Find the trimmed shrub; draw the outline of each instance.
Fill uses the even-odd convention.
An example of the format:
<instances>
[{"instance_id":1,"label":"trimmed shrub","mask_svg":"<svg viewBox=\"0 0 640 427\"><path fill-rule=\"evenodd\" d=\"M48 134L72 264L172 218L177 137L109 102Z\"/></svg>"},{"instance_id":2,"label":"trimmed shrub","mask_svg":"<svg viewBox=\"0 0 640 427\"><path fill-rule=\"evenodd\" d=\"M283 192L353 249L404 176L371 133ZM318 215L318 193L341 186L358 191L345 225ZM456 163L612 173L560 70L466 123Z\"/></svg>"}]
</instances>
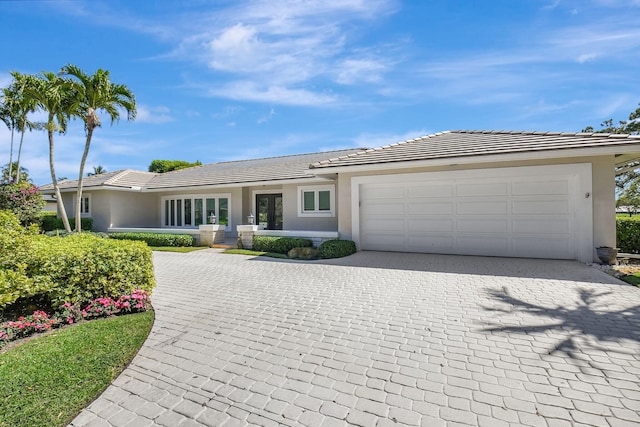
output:
<instances>
[{"instance_id":1,"label":"trimmed shrub","mask_svg":"<svg viewBox=\"0 0 640 427\"><path fill-rule=\"evenodd\" d=\"M621 252L637 254L640 253L640 219L636 219L639 217L618 217L616 220L617 245Z\"/></svg>"},{"instance_id":2,"label":"trimmed shrub","mask_svg":"<svg viewBox=\"0 0 640 427\"><path fill-rule=\"evenodd\" d=\"M22 298L40 298L50 301L52 306L60 305L65 302L84 303L97 298L106 297L116 298L130 293L135 289L140 289L150 292L155 285L153 274L152 253L148 246L141 242L119 241L98 238L86 233L75 234L65 238L54 238L37 234L37 226L26 229L20 226L15 215L7 211L0 211L0 292L0 309Z\"/></svg>"},{"instance_id":3,"label":"trimmed shrub","mask_svg":"<svg viewBox=\"0 0 640 427\"><path fill-rule=\"evenodd\" d=\"M323 259L345 257L357 252L356 246L354 242L350 240L339 240L329 240L322 243L319 247L318 256Z\"/></svg>"},{"instance_id":4,"label":"trimmed shrub","mask_svg":"<svg viewBox=\"0 0 640 427\"><path fill-rule=\"evenodd\" d=\"M64 230L54 230L43 233L49 237L65 237L76 234L78 233L75 231L67 232ZM107 233L101 232L83 231L82 234L89 235L100 238L109 238L109 235Z\"/></svg>"},{"instance_id":5,"label":"trimmed shrub","mask_svg":"<svg viewBox=\"0 0 640 427\"><path fill-rule=\"evenodd\" d=\"M183 247L193 246L194 242L193 236L186 234L176 234L154 233L137 233L125 232L123 233L109 233L110 239L141 241L145 242L150 246L160 246Z\"/></svg>"},{"instance_id":6,"label":"trimmed shrub","mask_svg":"<svg viewBox=\"0 0 640 427\"><path fill-rule=\"evenodd\" d=\"M283 254L287 254L291 249L301 247L309 247L313 246L313 242L309 239L286 237L264 236L253 236L253 245L252 249L255 251L271 252Z\"/></svg>"},{"instance_id":7,"label":"trimmed shrub","mask_svg":"<svg viewBox=\"0 0 640 427\"><path fill-rule=\"evenodd\" d=\"M40 227L44 232L48 232L58 230L64 230L64 225L62 219L54 215L48 214L40 214ZM81 229L87 231L91 231L93 228L93 218L81 218ZM75 218L69 218L69 222L72 228L74 228L75 222Z\"/></svg>"},{"instance_id":8,"label":"trimmed shrub","mask_svg":"<svg viewBox=\"0 0 640 427\"><path fill-rule=\"evenodd\" d=\"M27 182L18 183L0 184L0 210L9 210L15 213L22 225L29 225L38 222L40 213L45 204L45 202L37 186Z\"/></svg>"}]
</instances>

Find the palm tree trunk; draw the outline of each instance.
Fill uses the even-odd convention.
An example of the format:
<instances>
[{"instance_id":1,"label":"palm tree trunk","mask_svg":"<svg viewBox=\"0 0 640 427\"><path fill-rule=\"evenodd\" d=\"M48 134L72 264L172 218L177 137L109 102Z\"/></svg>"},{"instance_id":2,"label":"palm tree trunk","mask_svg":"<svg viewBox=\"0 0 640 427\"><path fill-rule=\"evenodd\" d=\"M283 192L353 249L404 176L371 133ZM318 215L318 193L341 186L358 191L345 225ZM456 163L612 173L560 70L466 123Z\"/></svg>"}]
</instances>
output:
<instances>
[{"instance_id":1,"label":"palm tree trunk","mask_svg":"<svg viewBox=\"0 0 640 427\"><path fill-rule=\"evenodd\" d=\"M48 130L49 146L49 151L50 169L55 195L56 197L58 210L61 216L65 229L69 234L71 230L69 222L64 205L61 194L59 189L54 166L54 147L53 130L50 125ZM49 119L49 123L51 123L53 119Z\"/></svg>"},{"instance_id":2,"label":"palm tree trunk","mask_svg":"<svg viewBox=\"0 0 640 427\"><path fill-rule=\"evenodd\" d=\"M16 183L19 183L20 181L21 176L20 171L20 164L21 152L23 144L24 134L24 126L22 131L20 140L18 153L17 158L17 167L16 165L17 172Z\"/></svg>"},{"instance_id":3,"label":"palm tree trunk","mask_svg":"<svg viewBox=\"0 0 640 427\"><path fill-rule=\"evenodd\" d=\"M77 193L75 210L76 214L75 223L75 227L77 232L81 232L81 210L83 187L83 181L84 169L90 146L93 130L94 128L88 124L87 129L87 133L85 145L80 165L78 182L77 189Z\"/></svg>"},{"instance_id":4,"label":"palm tree trunk","mask_svg":"<svg viewBox=\"0 0 640 427\"><path fill-rule=\"evenodd\" d=\"M8 174L9 172L8 179L8 183L12 182L12 160L14 141L14 127L12 127L11 133L10 154L9 161Z\"/></svg>"}]
</instances>

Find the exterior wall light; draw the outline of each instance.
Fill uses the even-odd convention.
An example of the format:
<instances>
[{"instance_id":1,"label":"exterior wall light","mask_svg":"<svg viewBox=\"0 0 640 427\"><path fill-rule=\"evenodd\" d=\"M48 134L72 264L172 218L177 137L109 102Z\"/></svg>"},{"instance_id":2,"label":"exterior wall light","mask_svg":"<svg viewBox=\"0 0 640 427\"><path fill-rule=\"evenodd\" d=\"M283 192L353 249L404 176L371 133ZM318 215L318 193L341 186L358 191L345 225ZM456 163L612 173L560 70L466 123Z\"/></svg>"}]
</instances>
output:
<instances>
[{"instance_id":1,"label":"exterior wall light","mask_svg":"<svg viewBox=\"0 0 640 427\"><path fill-rule=\"evenodd\" d=\"M253 225L254 224L255 218L253 214L251 213L247 216L247 220L249 225Z\"/></svg>"}]
</instances>

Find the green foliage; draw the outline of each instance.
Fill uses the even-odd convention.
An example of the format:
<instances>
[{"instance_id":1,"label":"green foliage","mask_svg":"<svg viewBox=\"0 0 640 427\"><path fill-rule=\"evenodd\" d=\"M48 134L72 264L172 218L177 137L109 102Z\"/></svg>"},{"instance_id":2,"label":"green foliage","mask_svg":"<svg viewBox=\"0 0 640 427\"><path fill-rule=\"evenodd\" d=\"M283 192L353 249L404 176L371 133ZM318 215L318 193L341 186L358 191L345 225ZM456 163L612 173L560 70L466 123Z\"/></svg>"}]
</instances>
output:
<instances>
[{"instance_id":1,"label":"green foliage","mask_svg":"<svg viewBox=\"0 0 640 427\"><path fill-rule=\"evenodd\" d=\"M29 175L28 169L25 168L19 165L17 161L11 163L11 168L9 164L4 165L1 172L1 178L0 180L4 183L25 181L27 182L31 182ZM20 175L18 180L18 168L20 171Z\"/></svg>"},{"instance_id":2,"label":"green foliage","mask_svg":"<svg viewBox=\"0 0 640 427\"><path fill-rule=\"evenodd\" d=\"M186 161L178 160L153 160L150 165L148 169L149 172L162 173L183 169L191 167L203 165L200 161L196 161L192 163Z\"/></svg>"},{"instance_id":3,"label":"green foliage","mask_svg":"<svg viewBox=\"0 0 640 427\"><path fill-rule=\"evenodd\" d=\"M633 217L617 217L616 222L617 245L621 252L626 253L632 253L636 254L640 253L640 217L635 216Z\"/></svg>"},{"instance_id":4,"label":"green foliage","mask_svg":"<svg viewBox=\"0 0 640 427\"><path fill-rule=\"evenodd\" d=\"M27 225L38 222L40 213L45 204L44 200L37 186L26 182L14 183L0 184L0 210L10 210L16 214L19 220L23 225Z\"/></svg>"},{"instance_id":5,"label":"green foliage","mask_svg":"<svg viewBox=\"0 0 640 427\"><path fill-rule=\"evenodd\" d=\"M350 240L329 240L322 243L319 248L319 257L324 259L333 258L338 258L348 256L356 252L357 251L356 246L354 242Z\"/></svg>"},{"instance_id":6,"label":"green foliage","mask_svg":"<svg viewBox=\"0 0 640 427\"><path fill-rule=\"evenodd\" d=\"M49 232L59 230L64 230L64 225L62 219L57 217L53 215L45 214L40 214L40 226L42 231ZM93 227L93 218L81 218L81 229L87 231L91 231ZM74 220L74 218L69 218L70 222Z\"/></svg>"},{"instance_id":7,"label":"green foliage","mask_svg":"<svg viewBox=\"0 0 640 427\"><path fill-rule=\"evenodd\" d=\"M152 254L148 246L141 242L121 241L99 238L83 233L64 238L50 237L36 234L34 227L26 229L18 225L16 216L6 211L0 211L0 225L3 231L0 235L0 290L3 296L0 302L0 309L20 298L43 297L51 301L52 306L60 305L65 302L85 302L102 297L117 298L122 295L129 294L135 289L140 289L150 292L155 284L153 275Z\"/></svg>"},{"instance_id":8,"label":"green foliage","mask_svg":"<svg viewBox=\"0 0 640 427\"><path fill-rule=\"evenodd\" d=\"M307 239L287 237L261 236L253 236L253 250L257 251L278 253L283 254L287 254L291 249L299 247L311 247L313 244L311 240Z\"/></svg>"},{"instance_id":9,"label":"green foliage","mask_svg":"<svg viewBox=\"0 0 640 427\"><path fill-rule=\"evenodd\" d=\"M192 236L187 234L176 234L154 233L138 233L126 232L124 233L110 233L109 236L112 239L127 240L142 241L146 242L149 246L169 246L178 247L193 246L194 240Z\"/></svg>"}]
</instances>

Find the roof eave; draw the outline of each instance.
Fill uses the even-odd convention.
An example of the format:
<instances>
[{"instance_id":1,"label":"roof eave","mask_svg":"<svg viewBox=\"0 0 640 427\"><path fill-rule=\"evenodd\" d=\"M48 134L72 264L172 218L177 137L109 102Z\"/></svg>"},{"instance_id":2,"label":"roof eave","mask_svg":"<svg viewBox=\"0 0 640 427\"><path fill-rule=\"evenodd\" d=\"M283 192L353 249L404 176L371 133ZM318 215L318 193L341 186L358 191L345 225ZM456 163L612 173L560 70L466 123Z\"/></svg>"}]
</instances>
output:
<instances>
[{"instance_id":1,"label":"roof eave","mask_svg":"<svg viewBox=\"0 0 640 427\"><path fill-rule=\"evenodd\" d=\"M465 156L457 156L440 158L416 160L402 160L390 162L371 163L359 165L332 166L326 165L310 169L309 173L315 175L326 175L330 173L343 173L381 170L404 169L424 167L451 166L529 160L541 160L557 158L565 158L588 157L625 154L640 155L640 144L633 145L611 145L596 147L531 151Z\"/></svg>"}]
</instances>

